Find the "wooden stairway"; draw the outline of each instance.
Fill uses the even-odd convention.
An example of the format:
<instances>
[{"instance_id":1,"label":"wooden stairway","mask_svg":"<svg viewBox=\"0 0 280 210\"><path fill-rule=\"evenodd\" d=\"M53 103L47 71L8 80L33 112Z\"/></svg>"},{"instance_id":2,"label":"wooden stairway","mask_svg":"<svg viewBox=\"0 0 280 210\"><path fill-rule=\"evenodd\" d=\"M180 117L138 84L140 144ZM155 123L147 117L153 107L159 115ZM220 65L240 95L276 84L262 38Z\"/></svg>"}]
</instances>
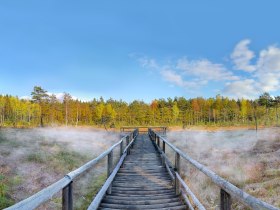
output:
<instances>
[{"instance_id":1,"label":"wooden stairway","mask_svg":"<svg viewBox=\"0 0 280 210\"><path fill-rule=\"evenodd\" d=\"M171 179L167 171L161 164L161 159L159 154L152 142L147 135L139 135L136 140L130 154L125 160L122 167L118 172L112 184L112 193L105 196L100 204L99 209L169 209L171 210L186 209L186 207L180 199L180 197L175 194L175 190L171 183Z\"/></svg>"}]
</instances>

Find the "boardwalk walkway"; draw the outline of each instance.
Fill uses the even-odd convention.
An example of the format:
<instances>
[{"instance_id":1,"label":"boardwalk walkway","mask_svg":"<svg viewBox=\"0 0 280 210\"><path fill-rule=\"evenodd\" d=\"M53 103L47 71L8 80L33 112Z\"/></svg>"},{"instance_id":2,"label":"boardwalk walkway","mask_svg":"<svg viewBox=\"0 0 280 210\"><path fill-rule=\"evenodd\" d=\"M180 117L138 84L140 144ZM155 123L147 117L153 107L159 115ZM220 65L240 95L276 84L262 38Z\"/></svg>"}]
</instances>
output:
<instances>
[{"instance_id":1,"label":"boardwalk walkway","mask_svg":"<svg viewBox=\"0 0 280 210\"><path fill-rule=\"evenodd\" d=\"M171 185L171 179L167 171L162 165L160 156L152 142L147 135L143 134L138 136L130 152L131 152L124 161L123 166L118 172L112 184L112 193L105 196L100 205L100 209L175 209L186 209L186 207L175 193L174 186Z\"/></svg>"}]
</instances>

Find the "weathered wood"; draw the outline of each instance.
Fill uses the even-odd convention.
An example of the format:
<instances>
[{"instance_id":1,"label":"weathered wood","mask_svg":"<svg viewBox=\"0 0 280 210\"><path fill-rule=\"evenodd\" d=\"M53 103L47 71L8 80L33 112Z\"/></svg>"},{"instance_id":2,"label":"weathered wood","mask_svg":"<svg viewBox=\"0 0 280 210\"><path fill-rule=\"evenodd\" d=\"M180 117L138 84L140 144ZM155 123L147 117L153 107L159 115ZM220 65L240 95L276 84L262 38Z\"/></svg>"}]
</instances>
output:
<instances>
[{"instance_id":1,"label":"weathered wood","mask_svg":"<svg viewBox=\"0 0 280 210\"><path fill-rule=\"evenodd\" d=\"M127 156L123 164L123 168L120 169L116 175L112 184L112 192L109 196L108 194L103 198L99 208L124 209L186 209L186 206L182 202L179 196L175 195L174 186L172 186L172 181L165 167L162 166L160 153L166 155L161 152L157 145L154 141L149 140L148 136L144 135L140 135L133 144L134 148L130 150L131 154Z\"/></svg>"},{"instance_id":2,"label":"weathered wood","mask_svg":"<svg viewBox=\"0 0 280 210\"><path fill-rule=\"evenodd\" d=\"M170 169L170 167L167 163L167 161L165 161L165 165L168 172L170 176L173 181L175 180L175 177L172 173Z\"/></svg>"},{"instance_id":3,"label":"weathered wood","mask_svg":"<svg viewBox=\"0 0 280 210\"><path fill-rule=\"evenodd\" d=\"M142 133L147 134L148 131L149 133L149 129L157 130L158 132L163 134L164 136L166 133L166 127L162 126L150 126L152 127L144 126L135 126L137 127L131 126L124 126L120 128L120 131L123 132L131 132L136 129L138 129L139 133L144 134Z\"/></svg>"},{"instance_id":4,"label":"weathered wood","mask_svg":"<svg viewBox=\"0 0 280 210\"><path fill-rule=\"evenodd\" d=\"M170 209L170 207L175 207L183 204L179 201L176 202L160 204L156 204L146 205L148 204L140 205L136 205L139 207L136 209L159 209L166 208ZM105 204L101 204L101 207L109 208L114 209L135 209L135 205L123 205L119 204L103 203Z\"/></svg>"},{"instance_id":5,"label":"weathered wood","mask_svg":"<svg viewBox=\"0 0 280 210\"><path fill-rule=\"evenodd\" d=\"M129 134L126 138L126 146L128 146L130 141L130 136ZM129 156L129 151L127 153Z\"/></svg>"},{"instance_id":6,"label":"weathered wood","mask_svg":"<svg viewBox=\"0 0 280 210\"><path fill-rule=\"evenodd\" d=\"M120 144L120 158L122 156L123 152L124 148L123 150L123 139Z\"/></svg>"},{"instance_id":7,"label":"weathered wood","mask_svg":"<svg viewBox=\"0 0 280 210\"><path fill-rule=\"evenodd\" d=\"M274 210L278 210L280 209L260 200L252 196L238 188L226 180L219 176L202 164L192 158L183 152L173 145L166 139L158 134L152 130L150 130L150 136L159 136L161 139L163 141L172 149L177 153L180 154L181 158L185 159L186 160L196 168L202 172L207 176L217 185L222 189L245 205L253 209L261 209Z\"/></svg>"},{"instance_id":8,"label":"weathered wood","mask_svg":"<svg viewBox=\"0 0 280 210\"><path fill-rule=\"evenodd\" d=\"M108 154L107 165L107 178L110 176L113 170L113 150ZM111 184L108 188L107 193L110 194L111 194Z\"/></svg>"},{"instance_id":9,"label":"weathered wood","mask_svg":"<svg viewBox=\"0 0 280 210\"><path fill-rule=\"evenodd\" d=\"M41 205L43 203L50 199L57 193L71 182L71 181L70 177L66 176L65 177L61 179L55 183L42 190L30 197L10 207L6 208L6 210L30 210L35 209Z\"/></svg>"},{"instance_id":10,"label":"weathered wood","mask_svg":"<svg viewBox=\"0 0 280 210\"><path fill-rule=\"evenodd\" d=\"M187 185L181 177L176 171L175 174L176 178L181 184L182 188L191 198L196 207L200 210L206 210L205 208L197 198Z\"/></svg>"},{"instance_id":11,"label":"weathered wood","mask_svg":"<svg viewBox=\"0 0 280 210\"><path fill-rule=\"evenodd\" d=\"M186 193L182 193L182 196L184 200L187 205L187 209L190 210L194 210L194 208L193 208L191 203L188 198L185 194Z\"/></svg>"},{"instance_id":12,"label":"weathered wood","mask_svg":"<svg viewBox=\"0 0 280 210\"><path fill-rule=\"evenodd\" d=\"M72 182L73 184L72 180L67 186L63 188L62 193L62 210L72 210L73 208L73 186Z\"/></svg>"},{"instance_id":13,"label":"weathered wood","mask_svg":"<svg viewBox=\"0 0 280 210\"><path fill-rule=\"evenodd\" d=\"M231 210L231 203L232 203L230 194L229 194L225 191L222 189L220 191L220 209L223 210Z\"/></svg>"},{"instance_id":14,"label":"weathered wood","mask_svg":"<svg viewBox=\"0 0 280 210\"><path fill-rule=\"evenodd\" d=\"M130 136L128 136L130 135L126 136L126 147L129 143Z\"/></svg>"},{"instance_id":15,"label":"weathered wood","mask_svg":"<svg viewBox=\"0 0 280 210\"><path fill-rule=\"evenodd\" d=\"M171 168L172 168L172 164L165 153L161 150L162 149L158 147L156 143L155 145L158 150L159 152L160 150L161 157L165 160L163 161L164 163L164 167L166 167L168 173L172 180L173 182L175 179L175 177L171 171L170 167Z\"/></svg>"},{"instance_id":16,"label":"weathered wood","mask_svg":"<svg viewBox=\"0 0 280 210\"><path fill-rule=\"evenodd\" d=\"M96 158L88 162L79 168L67 174L71 179L72 180L86 171L91 168L95 165L105 157L122 142L123 139L127 137L124 137L124 138L112 146L107 150L101 154Z\"/></svg>"},{"instance_id":17,"label":"weathered wood","mask_svg":"<svg viewBox=\"0 0 280 210\"><path fill-rule=\"evenodd\" d=\"M127 146L125 149L123 154L118 163L108 178L105 182L101 189L99 190L98 194L97 194L92 202L88 208L89 210L93 210L97 209L101 201L109 187L111 186L112 182L116 175L119 169L123 163L124 160L127 155L127 152L129 148L133 143L135 139L135 137Z\"/></svg>"},{"instance_id":18,"label":"weathered wood","mask_svg":"<svg viewBox=\"0 0 280 210\"><path fill-rule=\"evenodd\" d=\"M174 168L175 172L177 172L180 176L180 154L176 152L175 155L175 170ZM180 183L176 175L175 177L175 187L176 195L179 195L180 193Z\"/></svg>"},{"instance_id":19,"label":"weathered wood","mask_svg":"<svg viewBox=\"0 0 280 210\"><path fill-rule=\"evenodd\" d=\"M107 179L102 187L99 191L97 195L96 195L94 199L88 208L88 210L93 210L97 209L99 205L107 190L111 184L115 176L123 161L126 155L126 153L124 153L120 160L108 179Z\"/></svg>"}]
</instances>

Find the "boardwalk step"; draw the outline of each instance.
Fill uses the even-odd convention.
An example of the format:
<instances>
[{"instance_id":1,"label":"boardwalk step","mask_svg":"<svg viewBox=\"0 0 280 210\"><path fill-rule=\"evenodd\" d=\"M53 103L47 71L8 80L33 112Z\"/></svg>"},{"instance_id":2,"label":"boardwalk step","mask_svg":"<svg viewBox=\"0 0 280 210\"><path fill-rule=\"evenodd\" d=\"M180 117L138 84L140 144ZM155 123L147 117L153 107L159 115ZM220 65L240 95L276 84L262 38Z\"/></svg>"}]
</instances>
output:
<instances>
[{"instance_id":1,"label":"boardwalk step","mask_svg":"<svg viewBox=\"0 0 280 210\"><path fill-rule=\"evenodd\" d=\"M181 202L179 201L175 202L160 204L142 205L135 205L137 204L131 205L126 205L116 204L104 203L102 202L100 206L101 207L105 207L119 209L160 209L170 207L183 206Z\"/></svg>"},{"instance_id":2,"label":"boardwalk step","mask_svg":"<svg viewBox=\"0 0 280 210\"><path fill-rule=\"evenodd\" d=\"M149 195L139 195L141 196L137 195L132 195L134 196L130 195L129 197L129 200L144 200L159 199L157 200L164 199L168 199L177 198L178 200L178 196L173 193L174 194L168 195L169 194L165 195L155 195L152 197ZM105 198L109 199L124 200L128 200L126 195L115 195L109 194L111 195L106 195Z\"/></svg>"},{"instance_id":3,"label":"boardwalk step","mask_svg":"<svg viewBox=\"0 0 280 210\"><path fill-rule=\"evenodd\" d=\"M114 179L112 185L111 194L107 194L102 200L99 209L157 209L168 210L166 209L175 210L186 209L186 207L181 200L179 196L175 194L175 190L171 178L162 163L161 157L154 145L148 137L147 135L142 135L137 137L133 147L130 151L130 156L129 154Z\"/></svg>"},{"instance_id":4,"label":"boardwalk step","mask_svg":"<svg viewBox=\"0 0 280 210\"><path fill-rule=\"evenodd\" d=\"M162 210L185 210L188 208L184 205L180 206L178 206L166 208L159 208ZM105 208L101 207L97 209L100 210L111 210L122 209L120 208ZM135 210L135 209L137 210L142 208L131 208L131 210ZM155 209L159 209L157 208L150 208L151 210ZM124 209L128 209L130 208L126 208Z\"/></svg>"}]
</instances>

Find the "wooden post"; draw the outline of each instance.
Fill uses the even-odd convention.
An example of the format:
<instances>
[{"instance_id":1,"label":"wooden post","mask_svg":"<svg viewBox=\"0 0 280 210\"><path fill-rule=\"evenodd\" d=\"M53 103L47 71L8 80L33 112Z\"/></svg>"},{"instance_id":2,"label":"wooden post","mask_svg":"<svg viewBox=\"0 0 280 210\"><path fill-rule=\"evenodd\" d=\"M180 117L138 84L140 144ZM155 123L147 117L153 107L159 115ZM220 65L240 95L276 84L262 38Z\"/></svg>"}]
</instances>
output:
<instances>
[{"instance_id":1,"label":"wooden post","mask_svg":"<svg viewBox=\"0 0 280 210\"><path fill-rule=\"evenodd\" d=\"M129 138L131 137L127 136L126 139L126 147L129 143Z\"/></svg>"},{"instance_id":2,"label":"wooden post","mask_svg":"<svg viewBox=\"0 0 280 210\"><path fill-rule=\"evenodd\" d=\"M223 210L231 210L231 203L232 203L230 194L229 194L225 191L222 189L220 191L220 209Z\"/></svg>"},{"instance_id":3,"label":"wooden post","mask_svg":"<svg viewBox=\"0 0 280 210\"><path fill-rule=\"evenodd\" d=\"M158 147L159 145L159 138L160 137L156 136L156 143Z\"/></svg>"},{"instance_id":4,"label":"wooden post","mask_svg":"<svg viewBox=\"0 0 280 210\"><path fill-rule=\"evenodd\" d=\"M113 170L113 150L108 154L107 165L107 178L110 176ZM111 185L110 185L107 191L108 194L111 194L112 188L111 190Z\"/></svg>"},{"instance_id":5,"label":"wooden post","mask_svg":"<svg viewBox=\"0 0 280 210\"><path fill-rule=\"evenodd\" d=\"M162 142L163 146L163 148L162 149L165 154L165 142L163 140L163 144Z\"/></svg>"},{"instance_id":6,"label":"wooden post","mask_svg":"<svg viewBox=\"0 0 280 210\"><path fill-rule=\"evenodd\" d=\"M72 182L73 184L72 180L68 185L63 188L62 193L62 209L65 210L73 210L73 191L72 187L73 189Z\"/></svg>"},{"instance_id":7,"label":"wooden post","mask_svg":"<svg viewBox=\"0 0 280 210\"><path fill-rule=\"evenodd\" d=\"M123 139L120 144L120 158L122 156L123 152L124 148L123 150Z\"/></svg>"},{"instance_id":8,"label":"wooden post","mask_svg":"<svg viewBox=\"0 0 280 210\"><path fill-rule=\"evenodd\" d=\"M165 167L165 156L162 154L161 153L162 166Z\"/></svg>"},{"instance_id":9,"label":"wooden post","mask_svg":"<svg viewBox=\"0 0 280 210\"><path fill-rule=\"evenodd\" d=\"M176 152L175 157L175 170L180 176L180 154ZM175 177L175 189L176 195L179 195L180 193L180 183L177 177Z\"/></svg>"}]
</instances>

